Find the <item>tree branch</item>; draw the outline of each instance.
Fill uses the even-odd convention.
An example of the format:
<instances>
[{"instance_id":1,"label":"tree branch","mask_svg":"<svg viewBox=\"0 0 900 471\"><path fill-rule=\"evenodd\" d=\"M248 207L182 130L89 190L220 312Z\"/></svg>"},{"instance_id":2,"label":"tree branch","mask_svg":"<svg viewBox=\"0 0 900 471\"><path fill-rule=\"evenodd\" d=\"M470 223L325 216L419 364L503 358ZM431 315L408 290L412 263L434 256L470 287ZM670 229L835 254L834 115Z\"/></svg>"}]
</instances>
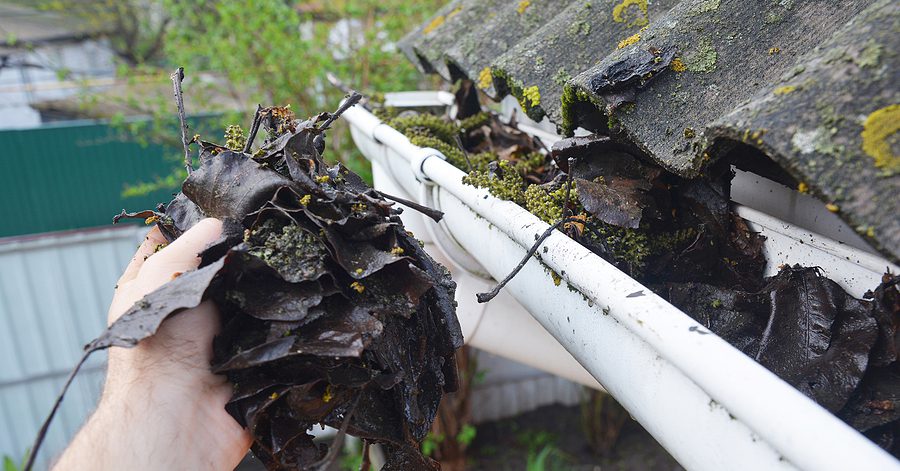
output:
<instances>
[{"instance_id":1,"label":"tree branch","mask_svg":"<svg viewBox=\"0 0 900 471\"><path fill-rule=\"evenodd\" d=\"M193 172L192 161L190 153L190 142L187 136L188 128L186 122L182 88L181 84L184 78L184 71L183 67L179 67L171 76L173 84L175 99L181 126L182 143L184 147L184 151L185 155L184 160L186 170L189 176Z\"/></svg>"}]
</instances>

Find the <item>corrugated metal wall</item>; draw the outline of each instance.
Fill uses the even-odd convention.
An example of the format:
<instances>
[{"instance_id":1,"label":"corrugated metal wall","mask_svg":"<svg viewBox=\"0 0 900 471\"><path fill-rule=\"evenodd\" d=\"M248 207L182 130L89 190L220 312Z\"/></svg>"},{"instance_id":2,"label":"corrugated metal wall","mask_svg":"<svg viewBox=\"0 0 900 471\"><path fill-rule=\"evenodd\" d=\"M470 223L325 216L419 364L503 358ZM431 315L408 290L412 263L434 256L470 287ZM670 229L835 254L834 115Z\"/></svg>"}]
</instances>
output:
<instances>
[{"instance_id":1,"label":"corrugated metal wall","mask_svg":"<svg viewBox=\"0 0 900 471\"><path fill-rule=\"evenodd\" d=\"M157 204L171 200L171 190L161 190L143 196L124 198L122 194L126 184L154 181L156 177L163 178L181 165L175 160L166 159L166 155L179 155L176 151L157 145L142 146L132 141L121 131L105 123L82 123L55 125L33 129L0 131L0 199L3 203L0 213L0 237L108 225L113 216L125 208L132 210L153 209Z\"/></svg>"},{"instance_id":2,"label":"corrugated metal wall","mask_svg":"<svg viewBox=\"0 0 900 471\"><path fill-rule=\"evenodd\" d=\"M9 455L18 460L29 446L70 370L80 356L83 345L98 335L105 326L107 310L115 283L147 229L138 225L52 234L29 238L9 238L0 242L0 363L0 455ZM95 405L102 384L105 354L101 353L93 357L75 380L48 434L39 463L39 469L45 467L63 448Z\"/></svg>"}]
</instances>

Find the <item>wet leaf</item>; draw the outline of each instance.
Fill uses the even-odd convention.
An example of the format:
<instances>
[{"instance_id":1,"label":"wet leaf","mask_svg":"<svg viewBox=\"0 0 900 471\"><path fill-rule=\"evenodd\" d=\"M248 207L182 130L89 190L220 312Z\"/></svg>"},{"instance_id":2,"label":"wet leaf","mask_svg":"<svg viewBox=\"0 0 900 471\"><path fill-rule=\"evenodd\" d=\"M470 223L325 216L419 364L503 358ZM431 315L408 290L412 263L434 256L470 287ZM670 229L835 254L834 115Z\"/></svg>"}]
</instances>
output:
<instances>
[{"instance_id":1,"label":"wet leaf","mask_svg":"<svg viewBox=\"0 0 900 471\"><path fill-rule=\"evenodd\" d=\"M249 158L246 154L230 151L225 151L202 161L200 168L194 171L184 182L182 192L201 209L206 216L226 220L241 221L249 214L257 210L274 195L279 188L291 185L291 181L273 170L261 167L259 163Z\"/></svg>"},{"instance_id":2,"label":"wet leaf","mask_svg":"<svg viewBox=\"0 0 900 471\"><path fill-rule=\"evenodd\" d=\"M112 346L132 347L142 340L156 333L163 321L181 309L194 308L202 302L214 278L224 266L226 258L224 257L218 261L199 269L183 273L182 275L145 296L131 307L96 339L86 346L87 351L101 350Z\"/></svg>"},{"instance_id":3,"label":"wet leaf","mask_svg":"<svg viewBox=\"0 0 900 471\"><path fill-rule=\"evenodd\" d=\"M842 407L859 383L868 364L868 357L877 336L877 326L865 303L849 296L834 282L820 275L816 268L784 268L770 283L768 289L771 302L770 315L755 359L833 413Z\"/></svg>"}]
</instances>

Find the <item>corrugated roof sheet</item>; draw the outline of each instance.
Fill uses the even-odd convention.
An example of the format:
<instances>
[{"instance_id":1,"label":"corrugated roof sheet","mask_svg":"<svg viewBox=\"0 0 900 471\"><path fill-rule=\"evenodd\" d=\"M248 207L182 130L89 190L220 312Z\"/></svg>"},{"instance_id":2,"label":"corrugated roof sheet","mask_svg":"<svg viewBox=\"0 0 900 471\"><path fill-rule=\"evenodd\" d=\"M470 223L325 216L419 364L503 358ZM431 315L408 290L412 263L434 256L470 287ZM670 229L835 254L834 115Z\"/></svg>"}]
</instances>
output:
<instances>
[{"instance_id":1,"label":"corrugated roof sheet","mask_svg":"<svg viewBox=\"0 0 900 471\"><path fill-rule=\"evenodd\" d=\"M514 94L531 118L549 117L564 133L581 126L632 142L665 168L688 178L701 175L706 164L726 155L738 159L761 152L780 165L889 258L900 260L900 133L900 78L897 50L900 45L900 4L894 1L734 0L492 1L458 0L444 7L435 17L405 38L400 47L424 72L436 72L448 80L469 77L492 98Z\"/></svg>"}]
</instances>

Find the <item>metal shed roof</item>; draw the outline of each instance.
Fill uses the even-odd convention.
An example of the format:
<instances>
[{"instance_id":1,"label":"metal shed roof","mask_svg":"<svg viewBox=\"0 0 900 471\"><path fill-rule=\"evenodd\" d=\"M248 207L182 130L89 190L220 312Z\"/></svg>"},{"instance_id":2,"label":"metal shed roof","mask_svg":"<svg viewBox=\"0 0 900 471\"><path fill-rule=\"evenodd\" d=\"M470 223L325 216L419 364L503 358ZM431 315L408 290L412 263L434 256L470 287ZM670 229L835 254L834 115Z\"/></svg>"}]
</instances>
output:
<instances>
[{"instance_id":1,"label":"metal shed roof","mask_svg":"<svg viewBox=\"0 0 900 471\"><path fill-rule=\"evenodd\" d=\"M402 41L401 48L424 72L435 72L449 80L468 77L494 99L512 93L532 119L546 116L567 133L579 125L632 142L665 168L684 177L699 176L707 163L729 154L736 161L763 153L791 174L803 190L807 188L894 262L900 258L900 133L900 74L897 52L900 41L900 5L893 1L733 0L635 0L545 1L456 0Z\"/></svg>"}]
</instances>

